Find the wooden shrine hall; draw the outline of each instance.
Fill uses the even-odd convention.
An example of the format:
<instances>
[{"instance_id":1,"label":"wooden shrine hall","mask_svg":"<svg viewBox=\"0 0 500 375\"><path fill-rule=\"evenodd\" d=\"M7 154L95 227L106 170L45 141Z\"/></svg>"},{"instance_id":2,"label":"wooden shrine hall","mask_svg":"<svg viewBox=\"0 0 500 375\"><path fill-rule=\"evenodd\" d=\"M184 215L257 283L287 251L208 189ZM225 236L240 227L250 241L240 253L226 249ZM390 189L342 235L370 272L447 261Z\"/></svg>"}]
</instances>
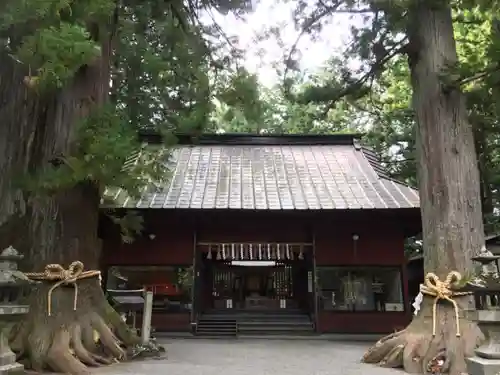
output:
<instances>
[{"instance_id":1,"label":"wooden shrine hall","mask_svg":"<svg viewBox=\"0 0 500 375\"><path fill-rule=\"evenodd\" d=\"M179 141L165 161L171 172L170 180L162 186L145 186L141 199L134 199L121 190L107 190L106 195L114 200L117 212L139 211L144 219L144 230L132 244L122 243L119 228L103 215L100 232L103 243L102 265L107 289L135 289L144 287L154 291L153 326L157 331L189 331L195 334L236 335L272 332L285 334L302 330L312 333L386 333L405 326L411 318L409 304L404 239L421 231L418 191L390 178L374 153L361 145L359 135L340 134L327 136L218 134L201 136L194 142L189 136L178 136ZM158 136L150 136L146 139L151 144L159 142Z\"/></svg>"}]
</instances>

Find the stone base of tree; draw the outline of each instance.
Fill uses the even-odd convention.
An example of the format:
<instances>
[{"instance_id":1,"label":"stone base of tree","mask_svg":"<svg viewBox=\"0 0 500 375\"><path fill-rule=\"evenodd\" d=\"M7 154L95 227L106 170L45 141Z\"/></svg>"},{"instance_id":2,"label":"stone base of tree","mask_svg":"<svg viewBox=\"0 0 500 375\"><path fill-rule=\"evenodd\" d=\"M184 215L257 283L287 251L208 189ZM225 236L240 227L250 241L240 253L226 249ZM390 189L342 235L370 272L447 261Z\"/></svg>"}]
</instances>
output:
<instances>
[{"instance_id":1,"label":"stone base of tree","mask_svg":"<svg viewBox=\"0 0 500 375\"><path fill-rule=\"evenodd\" d=\"M366 363L376 364L382 367L395 368L403 368L407 373L422 374L438 374L447 373L451 375L459 375L467 373L466 358L474 356L474 350L484 338L483 334L476 323L467 319L460 313L460 336L457 336L455 312L452 304L446 301L438 302L436 321L436 334L433 336L433 316L432 311L433 299L425 296L420 311L406 329L396 332L381 339L365 353L362 360ZM468 299L469 296L455 298L456 301Z\"/></svg>"},{"instance_id":2,"label":"stone base of tree","mask_svg":"<svg viewBox=\"0 0 500 375\"><path fill-rule=\"evenodd\" d=\"M481 358L476 356L476 357L467 358L467 364L468 374L477 375L496 375L500 373L500 360L496 360Z\"/></svg>"},{"instance_id":3,"label":"stone base of tree","mask_svg":"<svg viewBox=\"0 0 500 375\"><path fill-rule=\"evenodd\" d=\"M30 311L26 318L13 329L11 339L11 347L18 354L19 360L28 369L39 371L49 370L69 374L90 374L89 367L108 365L134 357L160 355L164 350L160 346L142 347L139 338L121 319L118 313L109 305L99 284L98 277L77 280L77 304L74 310L75 290L72 286L60 286L54 289L50 297L51 304L49 313L48 305L49 291L54 284L53 282L41 282L35 286L29 297Z\"/></svg>"},{"instance_id":4,"label":"stone base of tree","mask_svg":"<svg viewBox=\"0 0 500 375\"><path fill-rule=\"evenodd\" d=\"M4 365L0 366L0 375L24 375L25 371L24 366L18 363L12 363L14 364Z\"/></svg>"}]
</instances>

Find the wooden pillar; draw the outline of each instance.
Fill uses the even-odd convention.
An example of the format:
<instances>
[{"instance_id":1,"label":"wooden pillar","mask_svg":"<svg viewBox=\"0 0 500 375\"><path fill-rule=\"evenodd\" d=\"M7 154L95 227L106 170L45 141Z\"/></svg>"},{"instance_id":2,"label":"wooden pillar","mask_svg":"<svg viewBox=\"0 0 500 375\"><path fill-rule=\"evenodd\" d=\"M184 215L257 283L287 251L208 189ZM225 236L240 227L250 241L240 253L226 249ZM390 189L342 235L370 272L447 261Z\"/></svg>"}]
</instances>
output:
<instances>
[{"instance_id":1,"label":"wooden pillar","mask_svg":"<svg viewBox=\"0 0 500 375\"><path fill-rule=\"evenodd\" d=\"M193 244L192 273L191 298L191 304L190 321L191 325L196 324L198 319L198 313L200 301L199 300L200 294L198 290L200 286L199 279L200 272L199 267L197 245L197 223L195 218L193 233Z\"/></svg>"},{"instance_id":2,"label":"wooden pillar","mask_svg":"<svg viewBox=\"0 0 500 375\"><path fill-rule=\"evenodd\" d=\"M318 286L317 279L316 256L316 235L314 227L311 232L312 232L312 247L311 251L312 259L312 267L313 299L314 323L316 333L319 332L319 326L318 303ZM308 287L308 293L309 291L309 285Z\"/></svg>"},{"instance_id":3,"label":"wooden pillar","mask_svg":"<svg viewBox=\"0 0 500 375\"><path fill-rule=\"evenodd\" d=\"M411 303L414 301L410 301L409 291L408 278L408 266L406 260L405 262L401 268L401 277L402 287L403 301L404 311L405 311L407 315L411 317L412 312Z\"/></svg>"}]
</instances>

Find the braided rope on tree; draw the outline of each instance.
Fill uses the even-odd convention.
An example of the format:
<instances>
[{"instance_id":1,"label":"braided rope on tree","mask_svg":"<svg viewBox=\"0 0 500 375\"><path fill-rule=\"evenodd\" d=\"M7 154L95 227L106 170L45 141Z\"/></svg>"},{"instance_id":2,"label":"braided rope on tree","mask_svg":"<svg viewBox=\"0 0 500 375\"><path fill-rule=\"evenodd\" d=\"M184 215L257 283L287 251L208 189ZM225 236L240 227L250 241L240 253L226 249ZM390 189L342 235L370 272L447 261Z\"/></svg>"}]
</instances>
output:
<instances>
[{"instance_id":1,"label":"braided rope on tree","mask_svg":"<svg viewBox=\"0 0 500 375\"><path fill-rule=\"evenodd\" d=\"M43 272L24 273L30 279L38 281L57 281L48 291L48 302L47 310L48 316L51 316L51 306L52 294L55 289L63 285L70 285L74 287L74 303L73 308L76 312L77 307L78 289L77 281L83 279L95 277L99 277L101 280L101 272L97 270L92 270L84 271L84 265L81 261L76 261L71 263L67 270L61 264L47 264Z\"/></svg>"},{"instance_id":2,"label":"braided rope on tree","mask_svg":"<svg viewBox=\"0 0 500 375\"><path fill-rule=\"evenodd\" d=\"M433 318L432 323L433 324L432 331L432 335L436 337L437 311L437 305L440 300L444 300L449 302L453 305L455 314L456 324L456 336L460 338L460 330L459 309L457 304L453 297L458 296L470 295L472 292L463 292L455 291L451 288L458 286L463 276L457 271L451 271L446 277L445 281L441 281L439 277L433 273L429 273L425 276L424 283L420 285L420 292L425 295L432 297L434 297L432 309Z\"/></svg>"}]
</instances>

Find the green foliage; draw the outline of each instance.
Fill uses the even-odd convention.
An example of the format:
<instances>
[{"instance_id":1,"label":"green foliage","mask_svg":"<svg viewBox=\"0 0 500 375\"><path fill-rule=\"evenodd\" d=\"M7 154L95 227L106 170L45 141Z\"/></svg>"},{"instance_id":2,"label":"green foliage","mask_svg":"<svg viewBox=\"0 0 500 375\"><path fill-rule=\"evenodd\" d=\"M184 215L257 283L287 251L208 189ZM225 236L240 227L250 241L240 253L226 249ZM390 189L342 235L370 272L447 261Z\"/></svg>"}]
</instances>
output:
<instances>
[{"instance_id":1,"label":"green foliage","mask_svg":"<svg viewBox=\"0 0 500 375\"><path fill-rule=\"evenodd\" d=\"M102 185L112 187L121 187L133 195L137 196L142 188L151 180L161 182L167 178L167 173L165 165L165 155L160 151L146 147L139 143L135 129L130 127L126 118L111 107L97 112L85 120L78 137L79 141L79 148L76 159L80 161L80 171L87 170L81 177L97 181Z\"/></svg>"},{"instance_id":2,"label":"green foliage","mask_svg":"<svg viewBox=\"0 0 500 375\"><path fill-rule=\"evenodd\" d=\"M122 188L127 191L129 195L137 197L141 191L150 181L161 182L168 178L168 172L166 168L166 151L154 149L140 145L135 130L129 126L128 121L111 107L107 107L96 111L82 122L78 128L78 147L69 155L64 155L41 171L37 171L27 179L25 186L27 190L39 194L45 193L50 194L58 190L67 189L83 181L92 181L102 186Z\"/></svg>"},{"instance_id":3,"label":"green foliage","mask_svg":"<svg viewBox=\"0 0 500 375\"><path fill-rule=\"evenodd\" d=\"M77 1L59 0L22 0L16 1L8 0L0 12L0 33L4 35L7 41L7 47L18 61L26 65L29 76L25 82L31 87L40 90L51 90L61 88L73 78L80 68L90 63L100 55L100 46L97 35L91 35L88 29L88 25L97 22L103 17L108 17L114 6L114 2L110 0L81 0Z\"/></svg>"},{"instance_id":4,"label":"green foliage","mask_svg":"<svg viewBox=\"0 0 500 375\"><path fill-rule=\"evenodd\" d=\"M345 131L352 132L356 130L351 117L341 115L342 110L339 106L336 118L321 119L322 108L312 103L301 103L290 101L279 87L269 88L262 87L259 83L256 76L240 68L233 75L229 75L222 80L218 92L218 101L216 109L213 113L213 120L218 128L227 132L260 133L272 133L277 134L292 133L319 134ZM298 90L306 90L306 86L298 88Z\"/></svg>"},{"instance_id":5,"label":"green foliage","mask_svg":"<svg viewBox=\"0 0 500 375\"><path fill-rule=\"evenodd\" d=\"M221 101L225 103L234 110L240 111L244 116L248 120L256 122L259 121L262 114L264 104L260 99L259 86L257 76L248 72L245 69L239 68L236 73L230 76L226 86L221 91L218 96Z\"/></svg>"},{"instance_id":6,"label":"green foliage","mask_svg":"<svg viewBox=\"0 0 500 375\"><path fill-rule=\"evenodd\" d=\"M125 243L132 243L137 236L141 234L141 233L144 228L144 219L142 215L137 211L129 210L124 213L118 213L114 210L111 209L106 212L108 216L114 224L119 226L120 228L122 240Z\"/></svg>"},{"instance_id":7,"label":"green foliage","mask_svg":"<svg viewBox=\"0 0 500 375\"><path fill-rule=\"evenodd\" d=\"M212 4L217 7L219 3L198 2L192 5L194 9L186 8L178 4L174 7L171 3L160 3L152 1L121 9L118 33L120 37L117 41L113 73L112 97L119 107L126 111L132 127L142 129L159 130L165 133L180 132L196 134L213 128L210 115L214 108L213 100L217 95L221 75L234 67L237 51L231 48L225 38L221 37L220 29L204 21L203 26L195 15ZM225 8L237 5L238 1L227 0L219 4Z\"/></svg>"},{"instance_id":8,"label":"green foliage","mask_svg":"<svg viewBox=\"0 0 500 375\"><path fill-rule=\"evenodd\" d=\"M192 266L191 267L185 268L178 268L176 274L176 284L180 286L184 292L189 293L191 292L193 285L193 274L194 270Z\"/></svg>"},{"instance_id":9,"label":"green foliage","mask_svg":"<svg viewBox=\"0 0 500 375\"><path fill-rule=\"evenodd\" d=\"M63 22L57 27L49 27L36 30L35 33L24 38L23 42L17 51L16 56L20 61L28 66L32 72L36 72L34 77L37 88L43 89L62 88L77 72L81 67L91 62L100 55L100 47L95 41L91 40L90 35L85 28L79 25Z\"/></svg>"},{"instance_id":10,"label":"green foliage","mask_svg":"<svg viewBox=\"0 0 500 375\"><path fill-rule=\"evenodd\" d=\"M421 256L423 251L422 242L421 238L409 238L405 240L404 248L404 252L406 259L410 259L416 257Z\"/></svg>"},{"instance_id":11,"label":"green foliage","mask_svg":"<svg viewBox=\"0 0 500 375\"><path fill-rule=\"evenodd\" d=\"M36 1L30 0L20 0L16 1L12 0L7 0L4 5L3 11L0 14L0 29L7 29L13 26L23 25L27 22L31 21L46 20L52 20L60 15L62 11L70 11L71 7L71 0L40 0Z\"/></svg>"},{"instance_id":12,"label":"green foliage","mask_svg":"<svg viewBox=\"0 0 500 375\"><path fill-rule=\"evenodd\" d=\"M44 26L56 23L62 18L78 22L109 15L114 6L114 2L110 0L13 0L6 0L0 13L0 30L18 26L23 26L30 22L36 22Z\"/></svg>"}]
</instances>

